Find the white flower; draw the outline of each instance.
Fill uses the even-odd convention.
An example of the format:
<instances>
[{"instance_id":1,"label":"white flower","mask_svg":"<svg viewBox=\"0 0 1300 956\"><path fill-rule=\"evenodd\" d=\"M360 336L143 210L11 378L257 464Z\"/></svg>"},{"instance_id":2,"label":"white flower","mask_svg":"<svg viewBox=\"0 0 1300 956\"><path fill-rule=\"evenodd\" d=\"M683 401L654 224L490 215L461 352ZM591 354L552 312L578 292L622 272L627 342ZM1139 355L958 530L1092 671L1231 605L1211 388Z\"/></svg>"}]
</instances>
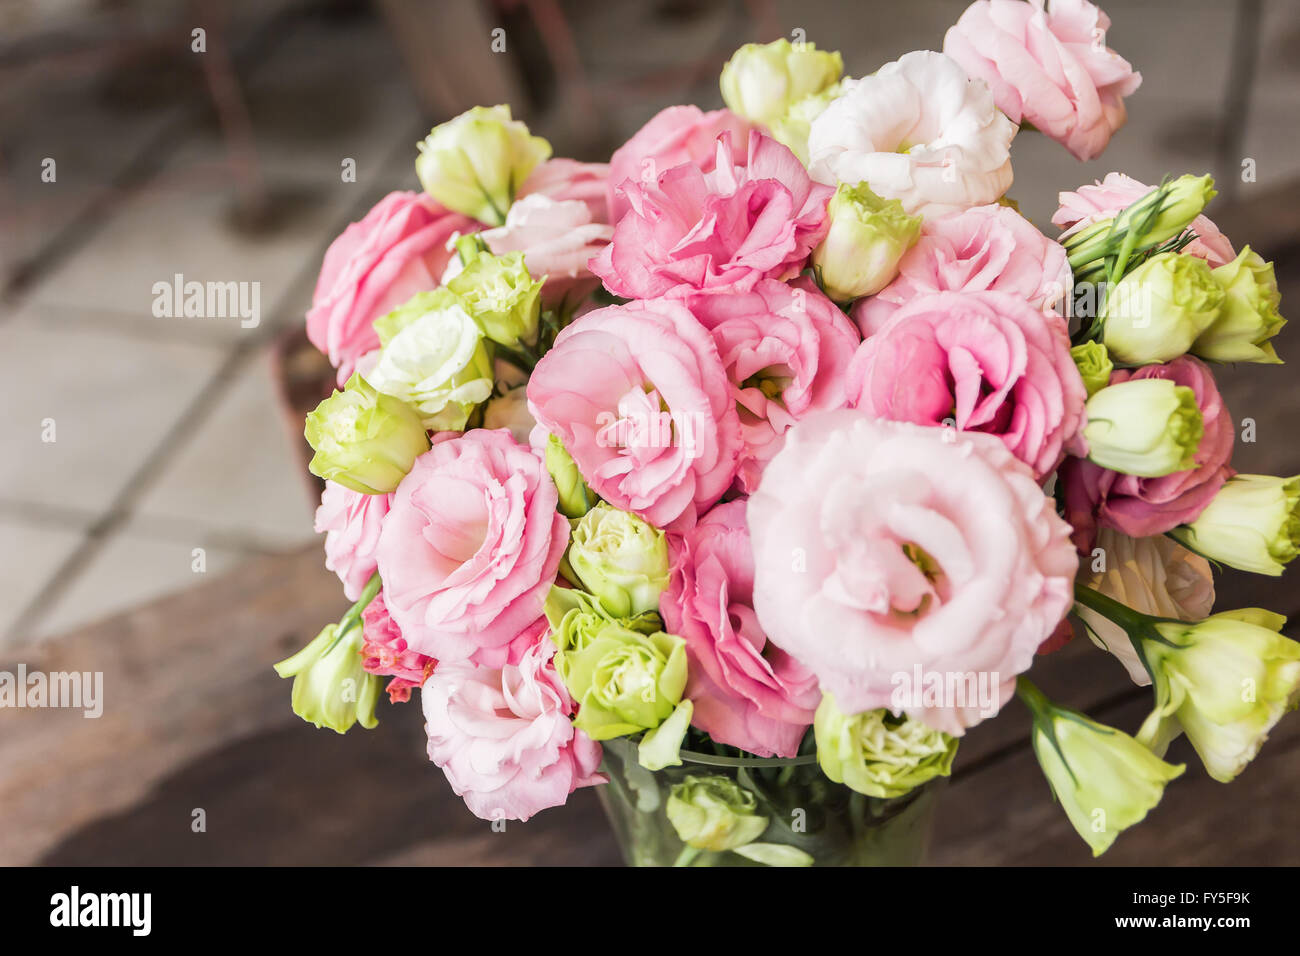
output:
<instances>
[{"instance_id":1,"label":"white flower","mask_svg":"<svg viewBox=\"0 0 1300 956\"><path fill-rule=\"evenodd\" d=\"M1209 615L1216 599L1210 563L1163 535L1143 538L1133 538L1109 528L1099 530L1096 547L1103 551L1098 558L1085 556L1082 572L1086 575L1097 561L1104 559L1104 570L1082 578L1083 583L1109 597L1144 614L1187 621L1199 620ZM1124 664L1134 682L1144 686L1152 683L1124 629L1096 612L1077 606L1077 612L1084 622L1093 641L1116 656Z\"/></svg>"},{"instance_id":2,"label":"white flower","mask_svg":"<svg viewBox=\"0 0 1300 956\"><path fill-rule=\"evenodd\" d=\"M914 51L860 80L844 82L845 92L812 121L809 139L810 172L814 179L827 184L868 182L878 196L900 199L908 213L930 217L996 201L1013 183L1008 147L1019 128L997 109L987 84L970 78L950 57L932 51Z\"/></svg>"},{"instance_id":3,"label":"white flower","mask_svg":"<svg viewBox=\"0 0 1300 956\"><path fill-rule=\"evenodd\" d=\"M504 394L489 401L485 409L483 427L489 429L505 428L509 430L520 445L528 445L531 431L536 427L536 422L527 407L526 386L522 385L506 390Z\"/></svg>"}]
</instances>

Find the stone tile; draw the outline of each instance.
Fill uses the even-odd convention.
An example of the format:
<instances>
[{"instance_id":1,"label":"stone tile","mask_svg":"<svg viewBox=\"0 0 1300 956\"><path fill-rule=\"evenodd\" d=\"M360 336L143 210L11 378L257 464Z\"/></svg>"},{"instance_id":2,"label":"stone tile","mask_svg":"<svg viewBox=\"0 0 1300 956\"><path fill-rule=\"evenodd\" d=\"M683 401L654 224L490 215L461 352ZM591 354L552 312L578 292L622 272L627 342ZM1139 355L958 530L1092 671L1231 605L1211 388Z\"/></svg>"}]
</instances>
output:
<instances>
[{"instance_id":1,"label":"stone tile","mask_svg":"<svg viewBox=\"0 0 1300 956\"><path fill-rule=\"evenodd\" d=\"M0 325L0 381L5 382L6 412L0 419L0 499L76 510L89 515L101 515L121 493L220 366L224 356L219 350L189 344L148 341L91 328L72 332L47 324L42 306L25 307L11 320ZM42 441L46 418L53 421L53 442Z\"/></svg>"},{"instance_id":2,"label":"stone tile","mask_svg":"<svg viewBox=\"0 0 1300 956\"><path fill-rule=\"evenodd\" d=\"M251 548L288 548L313 539L312 521L315 506L298 454L302 423L288 420L281 410L266 353L259 353L223 388L217 405L193 424L193 429L136 505L135 514L143 518L184 524L208 534L246 541Z\"/></svg>"},{"instance_id":3,"label":"stone tile","mask_svg":"<svg viewBox=\"0 0 1300 956\"><path fill-rule=\"evenodd\" d=\"M0 515L0 577L4 582L4 600L0 602L0 646L11 646L15 643L7 635L23 611L70 556L85 542L84 532L63 527L32 523L10 515Z\"/></svg>"}]
</instances>

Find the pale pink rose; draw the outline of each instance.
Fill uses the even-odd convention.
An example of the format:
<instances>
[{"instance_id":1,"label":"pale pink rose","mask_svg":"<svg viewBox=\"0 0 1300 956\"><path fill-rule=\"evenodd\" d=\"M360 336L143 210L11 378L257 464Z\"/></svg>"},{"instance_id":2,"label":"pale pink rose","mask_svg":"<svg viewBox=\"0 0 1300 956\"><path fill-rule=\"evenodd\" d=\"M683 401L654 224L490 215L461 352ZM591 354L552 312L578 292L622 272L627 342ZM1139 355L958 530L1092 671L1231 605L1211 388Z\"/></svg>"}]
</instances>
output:
<instances>
[{"instance_id":1,"label":"pale pink rose","mask_svg":"<svg viewBox=\"0 0 1300 956\"><path fill-rule=\"evenodd\" d=\"M350 225L328 248L306 320L308 337L338 370L338 384L346 383L360 357L380 347L372 322L410 299L415 293L435 288L450 256L446 246L451 235L473 231L477 226L472 219L447 211L426 194L413 192L390 192L361 221Z\"/></svg>"},{"instance_id":2,"label":"pale pink rose","mask_svg":"<svg viewBox=\"0 0 1300 956\"><path fill-rule=\"evenodd\" d=\"M860 299L851 313L865 337L877 332L899 307L920 294L943 291L998 291L1015 295L1048 312L1060 307L1072 281L1066 252L1060 244L1049 239L1015 210L1001 205L986 205L924 221L919 240L901 259L898 276L878 294Z\"/></svg>"},{"instance_id":3,"label":"pale pink rose","mask_svg":"<svg viewBox=\"0 0 1300 956\"><path fill-rule=\"evenodd\" d=\"M593 310L564 329L534 370L527 387L529 407L541 430L558 436L595 493L620 509L634 511L661 528L681 518L688 522L721 497L735 477L741 446L740 425L725 370L710 334L679 301L651 300Z\"/></svg>"},{"instance_id":4,"label":"pale pink rose","mask_svg":"<svg viewBox=\"0 0 1300 956\"><path fill-rule=\"evenodd\" d=\"M762 466L779 448L785 431L803 415L845 405L845 377L849 362L861 338L841 310L806 277L789 284L766 279L759 281L751 292L727 296L701 295L687 301L695 316L711 332L727 374L739 416L743 446L738 477L741 488L747 492L757 485Z\"/></svg>"},{"instance_id":5,"label":"pale pink rose","mask_svg":"<svg viewBox=\"0 0 1300 956\"><path fill-rule=\"evenodd\" d=\"M324 547L326 558L325 567L339 575L346 598L355 602L377 568L376 551L383 522L390 508L392 495L368 495L351 490L331 481L326 481L320 504L315 515L315 532L326 534Z\"/></svg>"},{"instance_id":6,"label":"pale pink rose","mask_svg":"<svg viewBox=\"0 0 1300 956\"><path fill-rule=\"evenodd\" d=\"M1123 98L1135 92L1141 82L1141 74L1133 71L1129 63L1104 44L1110 21L1106 14L1087 0L978 0L966 10L945 37L944 52L962 65L971 76L984 80L992 90L997 105L1014 123L1028 122L1083 161L1097 157L1127 118Z\"/></svg>"},{"instance_id":7,"label":"pale pink rose","mask_svg":"<svg viewBox=\"0 0 1300 956\"><path fill-rule=\"evenodd\" d=\"M1062 238L1098 221L1109 219L1156 188L1144 184L1121 173L1111 172L1102 180L1091 185L1084 185L1074 192L1062 191L1059 195L1059 208L1050 221L1065 230ZM1188 229L1197 236L1182 251L1206 260L1211 267L1217 267L1233 260L1237 256L1230 241L1209 218L1202 214L1193 220Z\"/></svg>"},{"instance_id":8,"label":"pale pink rose","mask_svg":"<svg viewBox=\"0 0 1300 956\"><path fill-rule=\"evenodd\" d=\"M660 610L667 630L686 639L690 677L685 695L694 702L692 723L709 734L713 740L762 756L795 756L821 697L817 679L792 657L768 641L753 610L754 562L745 520L745 502L738 500L716 505L687 534L669 536L672 571L669 588L661 595Z\"/></svg>"},{"instance_id":9,"label":"pale pink rose","mask_svg":"<svg viewBox=\"0 0 1300 956\"><path fill-rule=\"evenodd\" d=\"M648 184L655 182L661 173L684 163L693 163L706 172L712 170L716 154L716 139L724 132L730 132L737 143L743 142L753 127L745 120L725 108L705 113L693 105L667 107L658 113L612 155L608 172L608 199L611 223L616 224L628 210L629 202L621 190L627 181Z\"/></svg>"},{"instance_id":10,"label":"pale pink rose","mask_svg":"<svg viewBox=\"0 0 1300 956\"><path fill-rule=\"evenodd\" d=\"M1013 695L1016 676L1031 667L1037 650L1072 606L1077 561L1068 530L1030 471L991 436L948 432L870 418L852 409L815 414L795 425L746 506L755 562L754 607L767 638L809 668L847 714L882 707L905 712L955 736L996 711ZM936 680L954 689L952 696L923 693Z\"/></svg>"},{"instance_id":11,"label":"pale pink rose","mask_svg":"<svg viewBox=\"0 0 1300 956\"><path fill-rule=\"evenodd\" d=\"M380 536L377 554L388 610L412 649L441 661L469 661L494 668L518 659L520 632L539 616L568 540L568 521L556 512L558 493L540 458L526 447L518 445L507 431L478 429L465 433L444 433L434 437L432 448L420 457L398 487Z\"/></svg>"},{"instance_id":12,"label":"pale pink rose","mask_svg":"<svg viewBox=\"0 0 1300 956\"><path fill-rule=\"evenodd\" d=\"M825 210L833 188L813 183L801 163L787 147L758 132L750 134L747 165L735 163L730 133L718 137L715 168L707 173L691 162L668 169L651 184L628 182L623 187L632 207L616 224L613 240L590 265L612 293L629 298L680 297L700 292L733 293L749 291L760 278L788 279L796 275L829 226Z\"/></svg>"},{"instance_id":13,"label":"pale pink rose","mask_svg":"<svg viewBox=\"0 0 1300 956\"><path fill-rule=\"evenodd\" d=\"M1152 364L1133 370L1118 369L1112 374L1111 385L1134 379L1156 378L1170 380L1194 390L1204 422L1204 433L1194 459L1195 468L1161 477L1145 478L1110 471L1082 458L1068 458L1060 469L1060 479L1064 483L1066 515L1074 527L1076 545L1085 553L1092 549L1098 523L1137 538L1163 533L1178 525L1195 520L1234 471L1230 465L1235 436L1232 419L1220 395L1209 367L1195 357L1184 355L1167 364Z\"/></svg>"},{"instance_id":14,"label":"pale pink rose","mask_svg":"<svg viewBox=\"0 0 1300 956\"><path fill-rule=\"evenodd\" d=\"M498 668L478 667L461 662L440 664L424 685L421 693L430 759L443 769L453 789L475 815L486 820L526 820L545 808L562 805L576 788L607 782L597 771L602 755L601 746L572 726L573 703L551 661L555 648L547 638L544 617L528 627L529 644L517 663Z\"/></svg>"},{"instance_id":15,"label":"pale pink rose","mask_svg":"<svg viewBox=\"0 0 1300 956\"><path fill-rule=\"evenodd\" d=\"M992 434L1042 479L1056 468L1080 426L1087 392L1072 357L1064 318L1044 313L1019 296L1001 292L939 292L913 299L897 311L885 326L861 345L850 366L846 385L849 404L874 417Z\"/></svg>"},{"instance_id":16,"label":"pale pink rose","mask_svg":"<svg viewBox=\"0 0 1300 956\"><path fill-rule=\"evenodd\" d=\"M411 690L421 686L438 662L411 649L387 610L382 588L362 611L363 639L361 652L364 670L375 675L392 677L386 688L392 703L409 701Z\"/></svg>"},{"instance_id":17,"label":"pale pink rose","mask_svg":"<svg viewBox=\"0 0 1300 956\"><path fill-rule=\"evenodd\" d=\"M529 273L535 278L547 277L542 296L546 307L558 307L566 301L575 304L596 289L601 282L590 271L587 263L608 244L613 235L612 226L592 221L589 205L578 199L559 201L540 193L517 200L508 210L505 225L482 231L479 235L495 255L522 251ZM444 284L463 270L457 256L451 260L442 278Z\"/></svg>"},{"instance_id":18,"label":"pale pink rose","mask_svg":"<svg viewBox=\"0 0 1300 956\"><path fill-rule=\"evenodd\" d=\"M611 224L608 204L610 164L581 162L565 158L553 158L538 165L527 177L517 193L517 200L533 195L544 195L558 202L579 200L588 205L591 223Z\"/></svg>"}]
</instances>

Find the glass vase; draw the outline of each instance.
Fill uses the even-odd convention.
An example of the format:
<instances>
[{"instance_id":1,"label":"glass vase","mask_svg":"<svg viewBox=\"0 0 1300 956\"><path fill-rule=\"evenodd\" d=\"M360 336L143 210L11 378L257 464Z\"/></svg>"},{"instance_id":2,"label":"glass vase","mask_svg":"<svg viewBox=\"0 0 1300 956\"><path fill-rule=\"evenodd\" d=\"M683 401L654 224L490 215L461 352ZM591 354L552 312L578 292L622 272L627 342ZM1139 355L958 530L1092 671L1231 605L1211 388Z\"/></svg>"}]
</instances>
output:
<instances>
[{"instance_id":1,"label":"glass vase","mask_svg":"<svg viewBox=\"0 0 1300 956\"><path fill-rule=\"evenodd\" d=\"M638 765L635 745L626 740L606 741L603 770L610 782L596 789L617 836L625 862L631 866L742 866L771 865L732 849L719 852L686 846L665 811L672 788L690 778L719 775L752 794L756 805L752 812L768 818L768 825L754 843L796 848L800 853L753 853L754 857L801 860L800 866L914 866L923 862L940 778L894 799L870 798L826 777L811 754L790 758L725 757L682 750L683 765L652 772Z\"/></svg>"}]
</instances>

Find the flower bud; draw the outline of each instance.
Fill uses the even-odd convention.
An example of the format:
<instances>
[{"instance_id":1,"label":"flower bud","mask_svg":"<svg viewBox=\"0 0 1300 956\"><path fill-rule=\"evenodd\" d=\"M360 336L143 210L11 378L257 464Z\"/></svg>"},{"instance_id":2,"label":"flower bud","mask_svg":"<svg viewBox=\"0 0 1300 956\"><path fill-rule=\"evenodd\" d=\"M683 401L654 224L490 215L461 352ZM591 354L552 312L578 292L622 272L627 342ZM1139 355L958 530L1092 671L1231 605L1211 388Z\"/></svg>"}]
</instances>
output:
<instances>
[{"instance_id":1,"label":"flower bud","mask_svg":"<svg viewBox=\"0 0 1300 956\"><path fill-rule=\"evenodd\" d=\"M1233 780L1257 754L1271 729L1285 713L1300 703L1300 644L1277 633L1286 621L1284 617L1256 607L1215 614L1196 624L1159 620L1151 622L1156 636L1139 639L1156 687L1156 706L1139 731L1138 739L1158 754L1181 732L1185 732L1211 777L1223 783Z\"/></svg>"},{"instance_id":2,"label":"flower bud","mask_svg":"<svg viewBox=\"0 0 1300 956\"><path fill-rule=\"evenodd\" d=\"M669 555L664 533L636 515L600 502L575 523L567 557L570 567L578 576L584 588L599 599L604 608L614 617L624 618L658 609L660 594L669 584Z\"/></svg>"},{"instance_id":3,"label":"flower bud","mask_svg":"<svg viewBox=\"0 0 1300 956\"><path fill-rule=\"evenodd\" d=\"M1206 262L1192 255L1166 252L1151 257L1108 290L1105 301L1102 340L1115 360L1131 364L1166 362L1186 353L1199 336L1216 321L1225 296Z\"/></svg>"},{"instance_id":4,"label":"flower bud","mask_svg":"<svg viewBox=\"0 0 1300 956\"><path fill-rule=\"evenodd\" d=\"M1240 570L1275 576L1281 575L1285 566L1300 553L1300 475L1287 478L1257 475L1236 475L1227 481L1193 523L1174 528L1169 534L1194 551L1210 559Z\"/></svg>"},{"instance_id":5,"label":"flower bud","mask_svg":"<svg viewBox=\"0 0 1300 956\"><path fill-rule=\"evenodd\" d=\"M368 730L378 725L374 713L381 685L380 678L364 671L361 653L363 630L358 618L347 623L344 633L338 634L339 625L332 624L323 629L317 637L298 653L274 665L281 678L293 677L292 706L294 713L319 728L323 726L342 734L358 722Z\"/></svg>"},{"instance_id":6,"label":"flower bud","mask_svg":"<svg viewBox=\"0 0 1300 956\"><path fill-rule=\"evenodd\" d=\"M404 305L374 322L383 347L369 379L378 390L405 400L417 410L425 427L434 430L462 430L477 405L489 399L494 386L493 365L481 332L461 298L445 288L417 294Z\"/></svg>"},{"instance_id":7,"label":"flower bud","mask_svg":"<svg viewBox=\"0 0 1300 956\"><path fill-rule=\"evenodd\" d=\"M1082 379L1088 396L1090 397L1108 385L1114 367L1106 348L1101 342L1089 341L1071 348L1071 355Z\"/></svg>"},{"instance_id":8,"label":"flower bud","mask_svg":"<svg viewBox=\"0 0 1300 956\"><path fill-rule=\"evenodd\" d=\"M502 225L517 188L534 168L551 155L551 146L545 139L531 135L526 125L512 119L509 105L475 107L434 128L420 145L415 170L425 191L448 209L493 225Z\"/></svg>"},{"instance_id":9,"label":"flower bud","mask_svg":"<svg viewBox=\"0 0 1300 956\"><path fill-rule=\"evenodd\" d=\"M1212 276L1225 295L1218 317L1193 343L1191 351L1204 358L1220 362L1246 361L1267 364L1281 364L1271 341L1286 323L1278 311L1280 296L1275 277L1273 264L1265 261L1247 245L1235 260L1212 270Z\"/></svg>"},{"instance_id":10,"label":"flower bud","mask_svg":"<svg viewBox=\"0 0 1300 956\"><path fill-rule=\"evenodd\" d=\"M1085 407L1087 423L1081 432L1089 447L1088 458L1097 464L1114 471L1144 477L1157 477L1192 468L1203 432L1203 419L1193 389L1164 379L1131 379L1103 388L1089 398Z\"/></svg>"},{"instance_id":11,"label":"flower bud","mask_svg":"<svg viewBox=\"0 0 1300 956\"><path fill-rule=\"evenodd\" d=\"M769 127L783 116L792 104L808 96L819 93L836 82L844 71L840 52L817 51L814 44L804 42L792 44L785 38L766 44L746 44L736 51L721 72L720 85L724 101L733 112L755 123Z\"/></svg>"},{"instance_id":12,"label":"flower bud","mask_svg":"<svg viewBox=\"0 0 1300 956\"><path fill-rule=\"evenodd\" d=\"M666 804L666 814L681 840L690 847L717 852L724 852L754 842L766 829L770 819L757 813L757 801L754 794L722 775L701 776L687 775L682 782L673 786Z\"/></svg>"},{"instance_id":13,"label":"flower bud","mask_svg":"<svg viewBox=\"0 0 1300 956\"><path fill-rule=\"evenodd\" d=\"M896 276L901 258L919 237L922 218L905 214L901 201L880 199L865 182L854 186L844 183L838 186L828 205L830 224L826 237L813 254L812 262L820 270L821 284L829 297L841 304L880 291Z\"/></svg>"},{"instance_id":14,"label":"flower bud","mask_svg":"<svg viewBox=\"0 0 1300 956\"><path fill-rule=\"evenodd\" d=\"M1100 261L1127 248L1130 255L1146 252L1182 234L1216 194L1211 176L1205 175L1199 177L1186 174L1155 188L1114 216L1088 225L1063 240L1069 256L1069 263L1077 280L1089 277Z\"/></svg>"},{"instance_id":15,"label":"flower bud","mask_svg":"<svg viewBox=\"0 0 1300 956\"><path fill-rule=\"evenodd\" d=\"M883 708L847 716L840 711L831 694L825 693L816 712L814 722L818 761L828 778L869 796L880 798L899 797L935 777L949 775L958 744L956 739L907 716L895 717Z\"/></svg>"},{"instance_id":16,"label":"flower bud","mask_svg":"<svg viewBox=\"0 0 1300 956\"><path fill-rule=\"evenodd\" d=\"M545 452L546 467L557 487L559 494L558 510L568 518L580 518L588 513L599 499L586 482L558 436L552 434L548 436Z\"/></svg>"},{"instance_id":17,"label":"flower bud","mask_svg":"<svg viewBox=\"0 0 1300 956\"><path fill-rule=\"evenodd\" d=\"M460 273L448 282L446 288L461 297L471 315L487 338L506 346L514 346L520 341L531 343L536 340L540 315L540 293L546 277L534 280L525 266L523 252L514 252L501 256L484 253L473 258Z\"/></svg>"},{"instance_id":18,"label":"flower bud","mask_svg":"<svg viewBox=\"0 0 1300 956\"><path fill-rule=\"evenodd\" d=\"M1183 773L1185 765L1169 765L1128 734L1093 721L1082 714L1052 705L1032 684L1021 677L1017 690L1033 715L1032 742L1037 759L1055 795L1077 832L1091 847L1095 857L1104 853L1123 830L1140 822L1159 803L1167 783Z\"/></svg>"},{"instance_id":19,"label":"flower bud","mask_svg":"<svg viewBox=\"0 0 1300 956\"><path fill-rule=\"evenodd\" d=\"M305 437L316 452L308 466L312 474L364 494L387 494L394 491L418 457L430 448L428 436L416 410L401 400L378 391L355 372L341 391L336 390L306 417Z\"/></svg>"},{"instance_id":20,"label":"flower bud","mask_svg":"<svg viewBox=\"0 0 1300 956\"><path fill-rule=\"evenodd\" d=\"M784 114L770 125L770 132L773 137L792 151L804 166L809 164L808 141L811 124L843 91L843 82L838 82L817 93L802 98L791 104Z\"/></svg>"}]
</instances>

